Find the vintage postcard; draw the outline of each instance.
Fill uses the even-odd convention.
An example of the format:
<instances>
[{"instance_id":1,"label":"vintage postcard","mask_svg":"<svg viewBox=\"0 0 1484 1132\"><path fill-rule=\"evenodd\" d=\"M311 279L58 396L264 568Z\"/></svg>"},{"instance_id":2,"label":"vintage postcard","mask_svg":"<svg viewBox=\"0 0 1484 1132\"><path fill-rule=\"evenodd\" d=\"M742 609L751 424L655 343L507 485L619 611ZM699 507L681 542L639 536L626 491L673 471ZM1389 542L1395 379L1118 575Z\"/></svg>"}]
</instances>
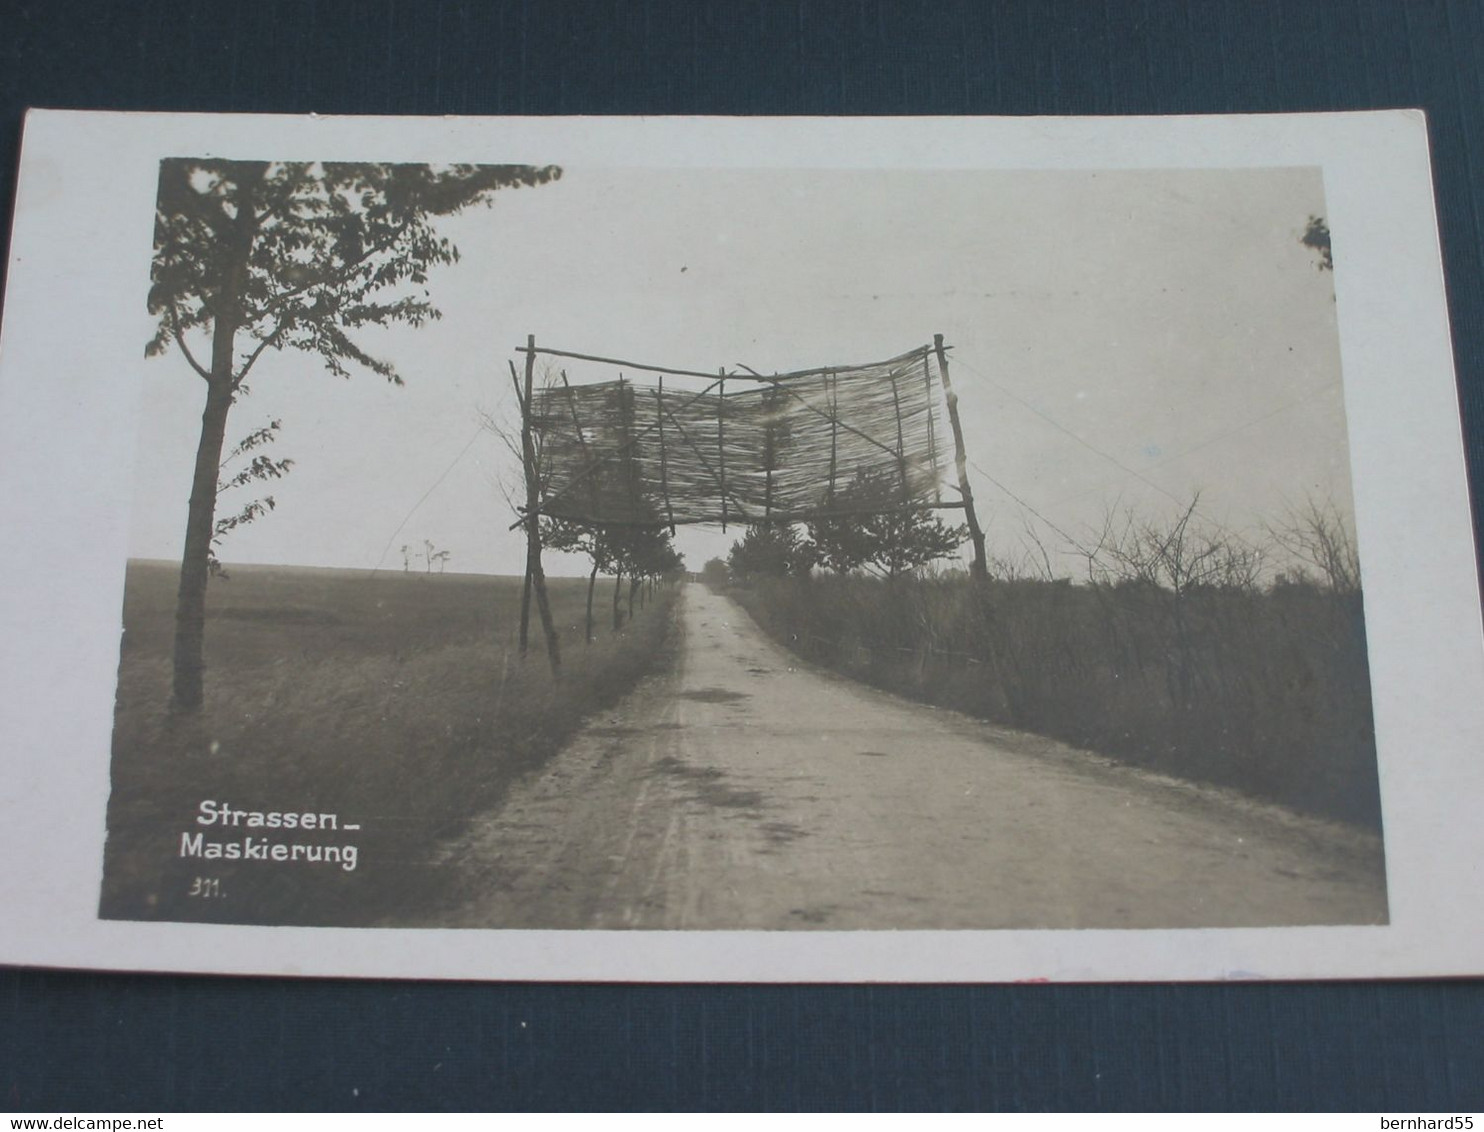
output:
<instances>
[{"instance_id":1,"label":"vintage postcard","mask_svg":"<svg viewBox=\"0 0 1484 1132\"><path fill-rule=\"evenodd\" d=\"M0 962L64 967L433 978L824 980L1135 980L1471 975L1483 971L1484 668L1477 578L1424 122L1417 112L1127 120L326 119L41 112L26 120L0 350L0 522L13 548L2 593Z\"/></svg>"}]
</instances>

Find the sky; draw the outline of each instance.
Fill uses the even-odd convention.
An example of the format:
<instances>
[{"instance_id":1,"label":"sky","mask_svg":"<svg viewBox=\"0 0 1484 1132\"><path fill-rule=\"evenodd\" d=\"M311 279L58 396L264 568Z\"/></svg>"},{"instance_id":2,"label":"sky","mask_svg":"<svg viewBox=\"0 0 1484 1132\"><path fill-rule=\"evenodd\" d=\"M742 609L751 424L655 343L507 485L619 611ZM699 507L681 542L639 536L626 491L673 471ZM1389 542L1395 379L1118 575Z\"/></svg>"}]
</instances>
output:
<instances>
[{"instance_id":1,"label":"sky","mask_svg":"<svg viewBox=\"0 0 1484 1132\"><path fill-rule=\"evenodd\" d=\"M228 425L228 442L275 418L283 424L272 455L294 459L291 475L274 485L275 511L227 537L224 561L402 570L402 546L449 551L449 571L520 573L525 551L508 500L520 493L518 461L481 420L516 420L509 364L529 333L543 346L706 372L744 364L762 373L886 359L945 335L963 422L970 477L991 555L1017 562L1039 541L1062 574L1083 569L1074 548L1113 511L1164 520L1199 496L1199 519L1250 539L1310 498L1352 513L1333 281L1300 239L1310 216L1326 214L1317 168L1137 171L670 170L567 167L556 184L495 194L493 203L439 223L461 252L460 262L432 273L428 286L444 317L422 328L390 327L360 336L368 350L397 364L403 388L368 373L337 379L312 354L267 353ZM134 558L179 557L205 385L174 352L135 362L143 400L130 541ZM738 528L683 530L677 543L694 570L741 535ZM571 381L610 379L612 370L569 363ZM548 573L586 573L580 560L551 554Z\"/></svg>"}]
</instances>

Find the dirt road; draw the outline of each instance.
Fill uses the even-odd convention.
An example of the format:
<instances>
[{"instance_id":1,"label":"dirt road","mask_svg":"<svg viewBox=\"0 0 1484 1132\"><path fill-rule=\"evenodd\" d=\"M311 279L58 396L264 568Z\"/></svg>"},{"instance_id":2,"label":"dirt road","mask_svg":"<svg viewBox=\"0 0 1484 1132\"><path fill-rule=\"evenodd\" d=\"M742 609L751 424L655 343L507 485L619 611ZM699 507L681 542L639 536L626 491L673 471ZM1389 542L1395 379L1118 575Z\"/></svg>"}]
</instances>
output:
<instances>
[{"instance_id":1,"label":"dirt road","mask_svg":"<svg viewBox=\"0 0 1484 1132\"><path fill-rule=\"evenodd\" d=\"M768 639L732 601L691 584L682 597L683 638L672 670L650 679L440 853L443 866L459 871L461 904L446 923L495 928L767 929L1181 927L1385 922L1386 904L1380 841L1340 826L1116 765L1095 755L901 699L806 666Z\"/></svg>"}]
</instances>

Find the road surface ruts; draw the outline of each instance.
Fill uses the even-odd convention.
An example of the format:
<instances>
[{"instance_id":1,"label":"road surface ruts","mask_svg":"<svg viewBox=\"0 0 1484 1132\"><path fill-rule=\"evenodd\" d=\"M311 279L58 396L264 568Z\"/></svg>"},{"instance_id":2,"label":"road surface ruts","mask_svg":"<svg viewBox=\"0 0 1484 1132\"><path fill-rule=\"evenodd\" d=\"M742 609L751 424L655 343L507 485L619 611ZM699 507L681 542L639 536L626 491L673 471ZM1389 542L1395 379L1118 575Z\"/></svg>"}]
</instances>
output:
<instances>
[{"instance_id":1,"label":"road surface ruts","mask_svg":"<svg viewBox=\"0 0 1484 1132\"><path fill-rule=\"evenodd\" d=\"M458 872L459 905L439 922L493 928L768 929L1181 927L1385 922L1386 906L1380 840L1330 823L1113 764L1097 756L888 695L801 663L772 641L731 600L692 584L682 594L682 640L672 669L648 680L440 852L442 867Z\"/></svg>"}]
</instances>

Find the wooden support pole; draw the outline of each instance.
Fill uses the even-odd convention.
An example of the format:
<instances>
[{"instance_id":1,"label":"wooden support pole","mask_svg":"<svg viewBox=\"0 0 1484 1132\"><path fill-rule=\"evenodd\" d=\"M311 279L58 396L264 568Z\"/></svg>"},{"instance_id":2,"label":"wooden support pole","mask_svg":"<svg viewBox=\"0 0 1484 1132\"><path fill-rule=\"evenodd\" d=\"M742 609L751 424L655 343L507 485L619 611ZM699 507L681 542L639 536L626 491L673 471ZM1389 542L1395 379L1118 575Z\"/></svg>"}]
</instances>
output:
<instances>
[{"instance_id":1,"label":"wooden support pole","mask_svg":"<svg viewBox=\"0 0 1484 1132\"><path fill-rule=\"evenodd\" d=\"M522 452L526 485L526 516L527 546L526 583L522 605L520 636L521 653L525 654L528 641L529 595L533 589L546 640L548 657L554 679L561 676L560 650L549 602L541 559L539 520L539 476L531 420L534 377L535 341L532 334L528 339L525 370L522 421Z\"/></svg>"},{"instance_id":2,"label":"wooden support pole","mask_svg":"<svg viewBox=\"0 0 1484 1132\"><path fill-rule=\"evenodd\" d=\"M575 434L585 465L592 464L582 424L576 409L576 395L568 380L567 372L563 369L560 373ZM599 485L596 476L589 476L588 480L590 509L595 520L600 513L600 498Z\"/></svg>"},{"instance_id":3,"label":"wooden support pole","mask_svg":"<svg viewBox=\"0 0 1484 1132\"><path fill-rule=\"evenodd\" d=\"M548 356L588 361L635 370L668 374L674 376L687 376L710 379L711 374L674 367L665 367L547 348L542 348L538 353ZM907 353L886 361L824 367L778 374L770 378L754 378L771 382L781 379L796 379L816 376L829 370L849 370L869 368L879 365L902 363L918 355L923 348L919 347ZM525 353L529 351L528 347L515 347L517 353Z\"/></svg>"},{"instance_id":4,"label":"wooden support pole","mask_svg":"<svg viewBox=\"0 0 1484 1132\"><path fill-rule=\"evenodd\" d=\"M528 635L529 613L532 589L532 579L528 552L527 563L523 583L518 647L520 656L524 658L528 650ZM528 526L529 520L523 520Z\"/></svg>"},{"instance_id":5,"label":"wooden support pole","mask_svg":"<svg viewBox=\"0 0 1484 1132\"><path fill-rule=\"evenodd\" d=\"M933 473L935 502L941 502L941 486L939 480L938 457L936 449L936 423L933 408L933 399L932 379L927 352L925 350L922 355L925 395L928 412L928 424L929 432L928 439L929 461Z\"/></svg>"},{"instance_id":6,"label":"wooden support pole","mask_svg":"<svg viewBox=\"0 0 1484 1132\"><path fill-rule=\"evenodd\" d=\"M585 643L590 645L593 638L593 606L595 586L599 568L599 558L595 551L592 560L592 565L587 592L585 631Z\"/></svg>"},{"instance_id":7,"label":"wooden support pole","mask_svg":"<svg viewBox=\"0 0 1484 1132\"><path fill-rule=\"evenodd\" d=\"M830 408L829 415L830 427L830 455L828 489L826 498L828 506L832 505L836 489L837 471L838 425L837 379L833 373L824 374L826 386L826 394Z\"/></svg>"},{"instance_id":8,"label":"wooden support pole","mask_svg":"<svg viewBox=\"0 0 1484 1132\"><path fill-rule=\"evenodd\" d=\"M890 376L897 436L897 457L902 501L904 504L910 499L901 405L896 370L892 369Z\"/></svg>"},{"instance_id":9,"label":"wooden support pole","mask_svg":"<svg viewBox=\"0 0 1484 1132\"><path fill-rule=\"evenodd\" d=\"M526 409L520 381L513 361L507 361L518 404L524 420Z\"/></svg>"},{"instance_id":10,"label":"wooden support pole","mask_svg":"<svg viewBox=\"0 0 1484 1132\"><path fill-rule=\"evenodd\" d=\"M635 443L633 439L633 389L626 384L624 376L620 371L617 383L617 407L620 449L623 454L622 475L623 500L631 516L637 518L639 513L636 477L636 462Z\"/></svg>"},{"instance_id":11,"label":"wooden support pole","mask_svg":"<svg viewBox=\"0 0 1484 1132\"><path fill-rule=\"evenodd\" d=\"M676 530L673 509L669 493L667 448L664 425L664 375L660 374L658 378L657 401L657 411L660 452L660 468L662 493L669 522L670 533L674 537Z\"/></svg>"},{"instance_id":12,"label":"wooden support pole","mask_svg":"<svg viewBox=\"0 0 1484 1132\"><path fill-rule=\"evenodd\" d=\"M952 388L942 334L934 334L934 345L955 447L957 473L968 527L974 548L974 556L971 568L971 575L981 581L988 580L985 537L979 525L967 472L967 460L957 405L957 396Z\"/></svg>"},{"instance_id":13,"label":"wooden support pole","mask_svg":"<svg viewBox=\"0 0 1484 1132\"><path fill-rule=\"evenodd\" d=\"M725 368L719 370L718 419L719 486L721 498L721 515L722 531L726 533L728 518L726 482L725 475Z\"/></svg>"},{"instance_id":14,"label":"wooden support pole","mask_svg":"<svg viewBox=\"0 0 1484 1132\"><path fill-rule=\"evenodd\" d=\"M529 568L529 555L523 579L520 622L519 620L518 652L522 659L526 656L528 649L528 635L529 615L532 587L532 578ZM530 414L525 396L513 361L507 361L522 421L522 454L524 471L526 449L530 443ZM516 526L526 523L527 519L523 516ZM529 492L527 513L529 515Z\"/></svg>"},{"instance_id":15,"label":"wooden support pole","mask_svg":"<svg viewBox=\"0 0 1484 1132\"><path fill-rule=\"evenodd\" d=\"M516 525L524 525L528 532L535 521L536 491L536 476L534 468L534 445L531 433L532 422L529 406L529 393L532 382L534 353L528 353L526 364L526 382L524 394L516 375L514 363L509 363L521 416L521 435L523 472L526 484L526 503L521 520ZM528 533L528 550L523 580L517 651L523 661L528 651L529 618L533 581L531 566L530 538Z\"/></svg>"},{"instance_id":16,"label":"wooden support pole","mask_svg":"<svg viewBox=\"0 0 1484 1132\"><path fill-rule=\"evenodd\" d=\"M774 467L776 460L776 424L775 420L776 402L776 388L763 390L764 450L764 524L768 524L771 518L773 491Z\"/></svg>"}]
</instances>

